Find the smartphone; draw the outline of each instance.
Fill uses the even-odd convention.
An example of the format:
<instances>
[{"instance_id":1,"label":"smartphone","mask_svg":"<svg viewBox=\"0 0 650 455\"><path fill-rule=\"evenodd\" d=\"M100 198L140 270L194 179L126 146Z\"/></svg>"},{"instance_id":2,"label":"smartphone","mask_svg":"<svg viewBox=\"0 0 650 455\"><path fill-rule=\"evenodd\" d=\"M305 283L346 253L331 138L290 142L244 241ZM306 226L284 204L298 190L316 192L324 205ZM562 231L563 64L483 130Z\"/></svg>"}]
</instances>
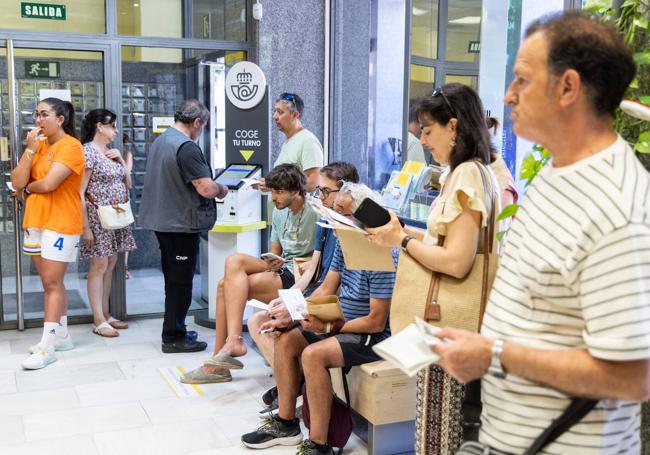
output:
<instances>
[{"instance_id":1,"label":"smartphone","mask_svg":"<svg viewBox=\"0 0 650 455\"><path fill-rule=\"evenodd\" d=\"M287 261L283 258L273 253L269 252L265 253L262 253L261 256L262 259L272 260L276 260L284 262L286 262Z\"/></svg>"},{"instance_id":2,"label":"smartphone","mask_svg":"<svg viewBox=\"0 0 650 455\"><path fill-rule=\"evenodd\" d=\"M370 198L365 198L353 214L353 216L367 227L374 228L383 226L390 222L390 214L386 209Z\"/></svg>"}]
</instances>

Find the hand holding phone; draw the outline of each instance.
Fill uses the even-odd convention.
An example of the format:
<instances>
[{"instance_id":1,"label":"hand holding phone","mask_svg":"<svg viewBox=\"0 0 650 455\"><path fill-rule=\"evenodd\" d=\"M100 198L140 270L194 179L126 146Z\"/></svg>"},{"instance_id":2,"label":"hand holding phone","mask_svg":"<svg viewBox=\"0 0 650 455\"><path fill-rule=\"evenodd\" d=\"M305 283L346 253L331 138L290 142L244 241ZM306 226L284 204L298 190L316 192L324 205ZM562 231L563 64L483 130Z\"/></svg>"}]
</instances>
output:
<instances>
[{"instance_id":1,"label":"hand holding phone","mask_svg":"<svg viewBox=\"0 0 650 455\"><path fill-rule=\"evenodd\" d=\"M283 258L271 252L266 252L268 253L262 253L261 256L262 259L268 261L280 261L283 263L287 261Z\"/></svg>"},{"instance_id":2,"label":"hand holding phone","mask_svg":"<svg viewBox=\"0 0 650 455\"><path fill-rule=\"evenodd\" d=\"M386 209L370 198L365 198L361 203L353 214L355 218L363 223L367 227L374 228L383 226L390 222L390 214Z\"/></svg>"}]
</instances>

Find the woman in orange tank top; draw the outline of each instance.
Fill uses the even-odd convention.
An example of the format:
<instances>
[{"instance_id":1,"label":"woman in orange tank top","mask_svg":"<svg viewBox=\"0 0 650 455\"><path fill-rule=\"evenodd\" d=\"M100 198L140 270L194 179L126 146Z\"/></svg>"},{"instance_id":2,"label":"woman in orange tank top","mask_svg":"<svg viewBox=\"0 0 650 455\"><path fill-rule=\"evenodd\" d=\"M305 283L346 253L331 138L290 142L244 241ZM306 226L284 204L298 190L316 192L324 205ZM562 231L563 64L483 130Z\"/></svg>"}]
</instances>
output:
<instances>
[{"instance_id":1,"label":"woman in orange tank top","mask_svg":"<svg viewBox=\"0 0 650 455\"><path fill-rule=\"evenodd\" d=\"M36 127L27 134L27 146L17 166L11 174L11 180L17 195L25 200L25 210L23 226L25 232L23 252L31 256L40 277L44 290L44 329L41 341L29 349L31 354L21 365L26 369L40 369L57 360L54 351L72 349L73 345L67 330L67 294L64 285L64 277L68 262L76 262L79 238L83 228L81 202L79 193L85 164L81 143L76 139L74 129L74 109L71 103L55 98L48 98L39 102L35 113Z\"/></svg>"}]
</instances>

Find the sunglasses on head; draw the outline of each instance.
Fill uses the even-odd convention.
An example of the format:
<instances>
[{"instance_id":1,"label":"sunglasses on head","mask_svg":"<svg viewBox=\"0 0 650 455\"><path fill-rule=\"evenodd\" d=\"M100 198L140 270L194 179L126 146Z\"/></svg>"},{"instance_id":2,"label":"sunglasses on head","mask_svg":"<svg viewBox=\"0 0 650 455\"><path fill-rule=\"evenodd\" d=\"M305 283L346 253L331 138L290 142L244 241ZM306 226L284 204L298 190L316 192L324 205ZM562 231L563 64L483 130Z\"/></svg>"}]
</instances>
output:
<instances>
[{"instance_id":1,"label":"sunglasses on head","mask_svg":"<svg viewBox=\"0 0 650 455\"><path fill-rule=\"evenodd\" d=\"M442 97L444 102L454 118L457 118L458 116L455 110L452 106L447 97L444 93L442 89L443 88L436 88L432 93L431 97L435 97L439 95Z\"/></svg>"},{"instance_id":2,"label":"sunglasses on head","mask_svg":"<svg viewBox=\"0 0 650 455\"><path fill-rule=\"evenodd\" d=\"M292 103L294 108L297 106L296 103L295 95L290 93L284 93L280 95L280 99L284 101L290 102Z\"/></svg>"}]
</instances>

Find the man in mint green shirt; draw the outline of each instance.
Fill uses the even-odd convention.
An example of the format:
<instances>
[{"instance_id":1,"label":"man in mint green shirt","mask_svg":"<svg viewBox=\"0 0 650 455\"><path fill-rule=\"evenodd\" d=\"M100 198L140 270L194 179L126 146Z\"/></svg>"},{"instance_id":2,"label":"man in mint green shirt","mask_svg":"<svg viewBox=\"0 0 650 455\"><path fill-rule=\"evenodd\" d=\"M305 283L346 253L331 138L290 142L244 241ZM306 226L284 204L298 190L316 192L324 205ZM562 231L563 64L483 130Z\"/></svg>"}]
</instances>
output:
<instances>
[{"instance_id":1,"label":"man in mint green shirt","mask_svg":"<svg viewBox=\"0 0 650 455\"><path fill-rule=\"evenodd\" d=\"M275 102L273 120L278 130L286 136L286 140L281 149L280 153L273 166L274 168L280 164L295 164L305 175L307 179L306 188L307 192L312 192L318 184L319 176L319 171L324 162L323 148L316 136L302 125L301 120L304 109L304 102L297 94L287 93L282 93Z\"/></svg>"}]
</instances>

